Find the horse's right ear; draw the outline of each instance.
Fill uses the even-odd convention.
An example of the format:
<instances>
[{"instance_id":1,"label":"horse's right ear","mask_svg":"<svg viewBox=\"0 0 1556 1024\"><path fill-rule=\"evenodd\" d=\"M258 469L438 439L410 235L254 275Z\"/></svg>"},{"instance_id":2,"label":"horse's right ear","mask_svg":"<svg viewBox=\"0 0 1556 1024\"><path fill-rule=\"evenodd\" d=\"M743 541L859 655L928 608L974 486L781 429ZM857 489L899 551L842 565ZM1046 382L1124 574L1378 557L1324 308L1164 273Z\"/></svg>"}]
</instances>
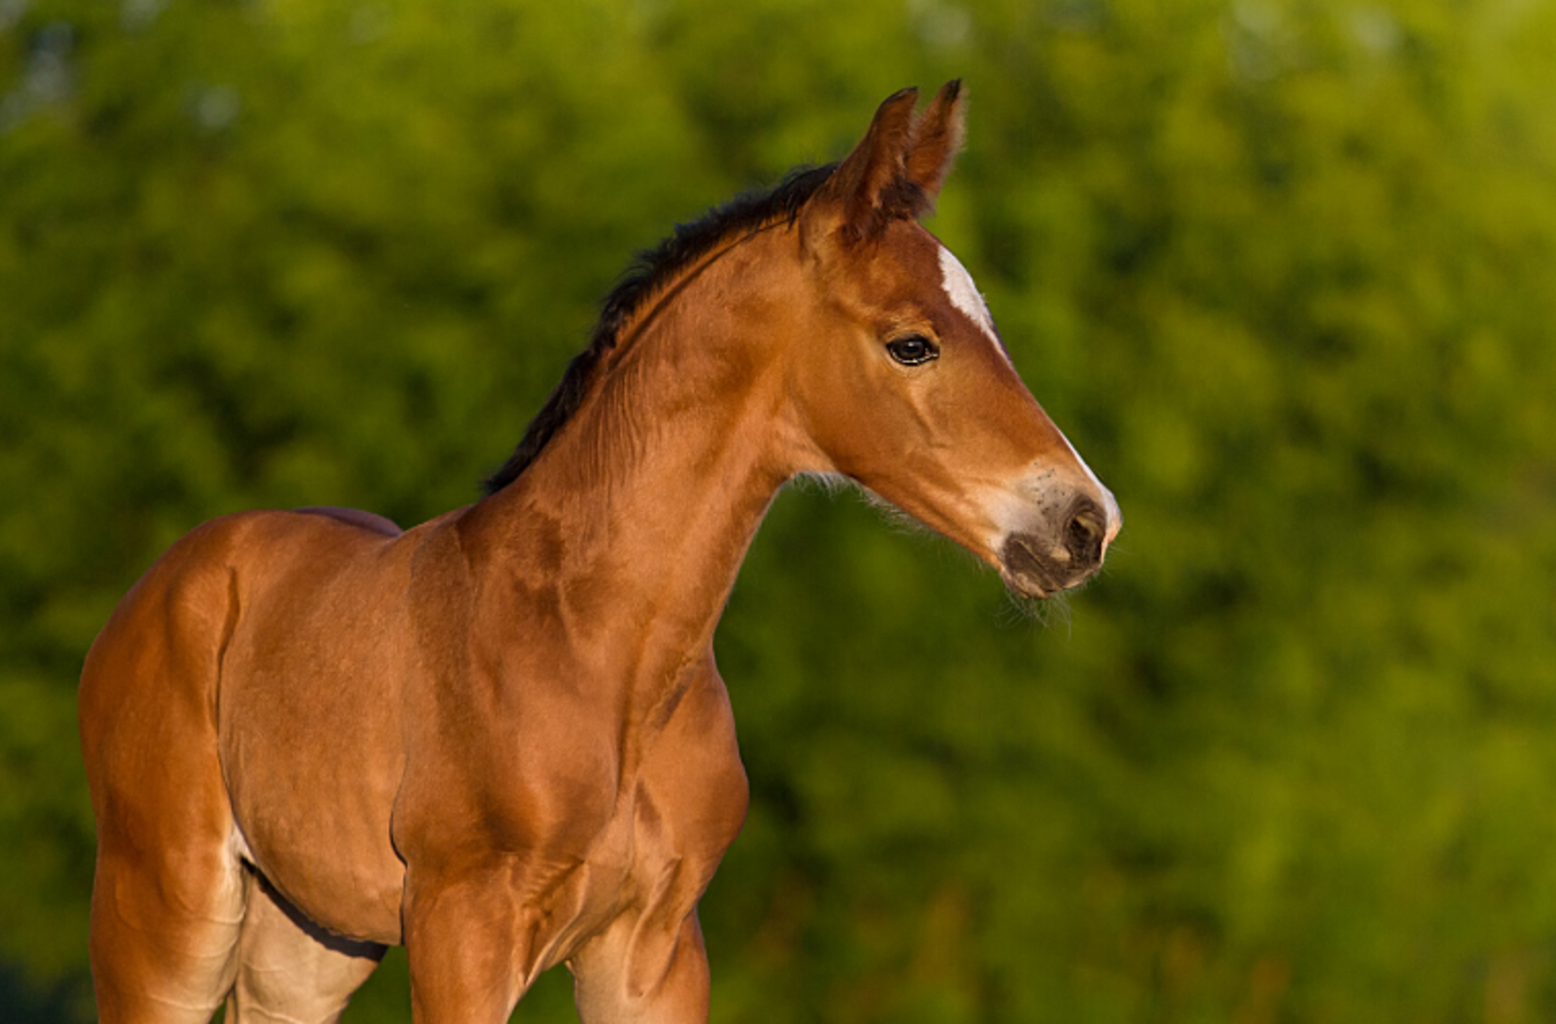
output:
<instances>
[{"instance_id":1,"label":"horse's right ear","mask_svg":"<svg viewBox=\"0 0 1556 1024\"><path fill-rule=\"evenodd\" d=\"M847 244L878 236L889 221L921 203L920 196L908 194L920 190L907 176L907 156L914 132L913 114L918 94L917 88L906 88L890 96L880 105L863 140L833 173L827 183L807 205L801 216L801 228L808 247L837 232Z\"/></svg>"},{"instance_id":2,"label":"horse's right ear","mask_svg":"<svg viewBox=\"0 0 1556 1024\"><path fill-rule=\"evenodd\" d=\"M960 78L948 82L941 88L924 114L915 121L912 141L905 158L907 177L921 189L928 205L936 199L962 145L964 137L964 90Z\"/></svg>"}]
</instances>

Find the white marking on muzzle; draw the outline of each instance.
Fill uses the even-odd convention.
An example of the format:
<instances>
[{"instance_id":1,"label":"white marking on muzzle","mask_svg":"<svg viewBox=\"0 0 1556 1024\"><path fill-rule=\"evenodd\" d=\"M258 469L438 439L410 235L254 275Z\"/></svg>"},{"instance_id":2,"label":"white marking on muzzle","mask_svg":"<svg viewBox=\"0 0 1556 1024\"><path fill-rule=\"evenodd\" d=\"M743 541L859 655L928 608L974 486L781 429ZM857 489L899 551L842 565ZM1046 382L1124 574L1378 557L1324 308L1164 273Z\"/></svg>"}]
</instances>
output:
<instances>
[{"instance_id":1,"label":"white marking on muzzle","mask_svg":"<svg viewBox=\"0 0 1556 1024\"><path fill-rule=\"evenodd\" d=\"M970 274L951 250L942 245L939 255L943 287L952 304L983 330L988 339L1008 362L1010 358L998 340L990 313Z\"/></svg>"}]
</instances>

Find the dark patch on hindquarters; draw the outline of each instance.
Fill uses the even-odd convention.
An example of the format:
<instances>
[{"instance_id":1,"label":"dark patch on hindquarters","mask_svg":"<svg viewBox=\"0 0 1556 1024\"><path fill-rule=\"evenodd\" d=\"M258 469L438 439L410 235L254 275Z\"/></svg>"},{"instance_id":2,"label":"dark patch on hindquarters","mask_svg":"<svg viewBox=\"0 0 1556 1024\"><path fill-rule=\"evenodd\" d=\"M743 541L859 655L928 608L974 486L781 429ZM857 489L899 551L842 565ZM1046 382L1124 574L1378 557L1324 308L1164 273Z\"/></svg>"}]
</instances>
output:
<instances>
[{"instance_id":1,"label":"dark patch on hindquarters","mask_svg":"<svg viewBox=\"0 0 1556 1024\"><path fill-rule=\"evenodd\" d=\"M738 234L752 232L779 221L795 222L801 207L827 183L837 165L831 164L819 167L794 169L772 190L747 193L689 223L676 226L672 235L652 249L642 252L604 302L588 347L575 357L507 462L484 482L484 493L491 496L519 477L580 406L598 374L601 360L616 344L623 324L677 275L724 240Z\"/></svg>"}]
</instances>

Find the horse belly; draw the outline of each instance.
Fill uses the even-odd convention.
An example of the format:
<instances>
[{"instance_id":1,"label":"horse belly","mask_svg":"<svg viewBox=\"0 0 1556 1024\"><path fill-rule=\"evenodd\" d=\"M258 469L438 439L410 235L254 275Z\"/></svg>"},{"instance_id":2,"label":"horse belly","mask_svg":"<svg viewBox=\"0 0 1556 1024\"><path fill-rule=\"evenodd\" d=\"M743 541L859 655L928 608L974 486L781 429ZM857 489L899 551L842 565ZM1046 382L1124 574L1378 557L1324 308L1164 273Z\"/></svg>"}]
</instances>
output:
<instances>
[{"instance_id":1,"label":"horse belly","mask_svg":"<svg viewBox=\"0 0 1556 1024\"><path fill-rule=\"evenodd\" d=\"M255 866L294 905L317 924L344 936L391 944L399 941L401 896L404 869L390 841L390 816L400 768L395 755L367 739L354 723L332 714L290 719L265 726L244 715L246 701L234 700L234 724L222 735L222 762L235 817Z\"/></svg>"},{"instance_id":2,"label":"horse belly","mask_svg":"<svg viewBox=\"0 0 1556 1024\"><path fill-rule=\"evenodd\" d=\"M386 943L398 943L404 868L391 843L390 819L404 764L392 650L372 643L324 657L331 634L308 630L254 631L238 629L223 670L218 714L221 763L235 818L256 868L300 911L326 929L348 937ZM280 634L287 642L266 645L266 638Z\"/></svg>"},{"instance_id":3,"label":"horse belly","mask_svg":"<svg viewBox=\"0 0 1556 1024\"><path fill-rule=\"evenodd\" d=\"M382 795L360 786L356 792L344 791L333 781L304 781L289 798L273 773L251 773L249 786L232 786L234 810L249 856L257 870L305 916L328 931L351 938L395 945L400 942L400 911L405 870L388 839L388 812L375 804ZM302 786L319 792L307 795L297 793Z\"/></svg>"}]
</instances>

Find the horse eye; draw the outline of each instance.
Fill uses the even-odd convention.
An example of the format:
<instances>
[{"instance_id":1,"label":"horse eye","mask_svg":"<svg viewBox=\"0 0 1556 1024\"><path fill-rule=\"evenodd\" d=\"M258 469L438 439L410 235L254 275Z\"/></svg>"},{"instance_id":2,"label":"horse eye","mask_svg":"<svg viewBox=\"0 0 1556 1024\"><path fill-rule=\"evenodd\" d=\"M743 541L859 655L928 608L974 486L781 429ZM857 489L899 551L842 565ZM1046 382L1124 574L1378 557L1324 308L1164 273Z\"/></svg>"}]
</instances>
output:
<instances>
[{"instance_id":1,"label":"horse eye","mask_svg":"<svg viewBox=\"0 0 1556 1024\"><path fill-rule=\"evenodd\" d=\"M915 366L930 362L939 356L939 348L926 338L918 334L892 340L886 345L887 351L894 360L905 366Z\"/></svg>"}]
</instances>

